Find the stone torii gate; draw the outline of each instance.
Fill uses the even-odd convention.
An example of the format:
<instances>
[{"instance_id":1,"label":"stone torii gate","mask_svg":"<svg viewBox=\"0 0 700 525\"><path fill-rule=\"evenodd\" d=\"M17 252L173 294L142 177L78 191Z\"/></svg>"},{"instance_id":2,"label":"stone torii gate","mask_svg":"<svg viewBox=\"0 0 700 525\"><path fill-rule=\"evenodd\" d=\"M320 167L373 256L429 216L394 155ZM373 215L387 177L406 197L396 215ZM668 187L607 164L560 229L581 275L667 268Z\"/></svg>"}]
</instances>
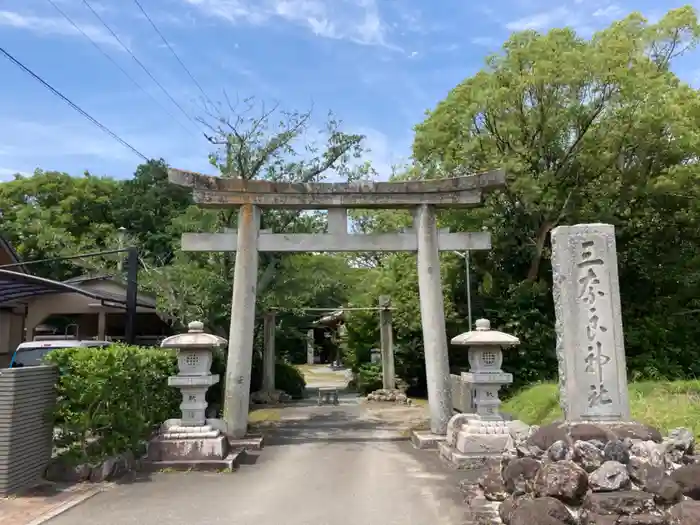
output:
<instances>
[{"instance_id":1,"label":"stone torii gate","mask_svg":"<svg viewBox=\"0 0 700 525\"><path fill-rule=\"evenodd\" d=\"M431 425L431 432L444 435L452 410L448 355L439 256L439 251L488 250L491 246L489 232L451 233L437 230L435 209L475 207L481 205L483 193L505 185L505 172L501 170L448 179L417 181L341 183L277 183L266 181L214 177L181 170L169 169L170 182L193 189L194 201L202 207L239 208L238 231L223 233L185 233L182 237L182 249L186 251L209 252L213 251L236 252L232 298L224 416L228 435L236 439L243 438L247 432L255 318L255 310L259 252L417 252L419 291ZM259 230L261 208L328 210L328 225L326 234L285 234ZM412 209L414 218L413 229L408 231L367 235L347 233L347 209Z\"/></svg>"}]
</instances>

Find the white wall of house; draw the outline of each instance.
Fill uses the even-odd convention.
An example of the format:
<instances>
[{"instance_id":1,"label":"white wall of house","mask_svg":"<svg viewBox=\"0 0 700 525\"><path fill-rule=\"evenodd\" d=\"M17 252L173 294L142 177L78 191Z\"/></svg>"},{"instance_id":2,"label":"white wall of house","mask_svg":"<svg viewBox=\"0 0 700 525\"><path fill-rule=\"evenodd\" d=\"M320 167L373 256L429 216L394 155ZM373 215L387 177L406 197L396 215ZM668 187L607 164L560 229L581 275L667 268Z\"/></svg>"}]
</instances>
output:
<instances>
[{"instance_id":1,"label":"white wall of house","mask_svg":"<svg viewBox=\"0 0 700 525\"><path fill-rule=\"evenodd\" d=\"M25 323L27 338L31 337L35 328L51 315L90 314L98 315L98 338L103 340L106 315L112 313L126 315L125 308L112 308L108 306L101 306L101 301L73 292L39 296L28 302L28 311ZM99 293L104 292L124 298L126 297L126 287L120 283L108 280L87 281L78 285L83 289ZM137 313L154 313L156 308L137 307ZM139 301L155 304L155 300L151 297L140 294Z\"/></svg>"},{"instance_id":2,"label":"white wall of house","mask_svg":"<svg viewBox=\"0 0 700 525\"><path fill-rule=\"evenodd\" d=\"M11 356L15 349L23 340L23 311L18 311L14 312L12 311L4 310L0 312L0 367L8 364Z\"/></svg>"}]
</instances>

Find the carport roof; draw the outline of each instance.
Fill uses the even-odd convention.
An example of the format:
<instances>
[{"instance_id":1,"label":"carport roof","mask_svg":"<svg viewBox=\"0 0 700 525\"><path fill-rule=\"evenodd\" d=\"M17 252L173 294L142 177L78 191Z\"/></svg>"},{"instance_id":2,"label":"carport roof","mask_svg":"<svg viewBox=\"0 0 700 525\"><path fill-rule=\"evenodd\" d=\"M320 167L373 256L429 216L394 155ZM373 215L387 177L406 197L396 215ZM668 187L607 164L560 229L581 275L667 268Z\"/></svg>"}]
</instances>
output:
<instances>
[{"instance_id":1,"label":"carport roof","mask_svg":"<svg viewBox=\"0 0 700 525\"><path fill-rule=\"evenodd\" d=\"M61 282L27 274L4 269L0 269L0 307L8 306L16 302L44 295L59 293L76 293L103 302L113 303L120 306L125 307L126 303L125 297L107 292L83 289L68 282ZM137 299L137 307L153 308L153 305Z\"/></svg>"}]
</instances>

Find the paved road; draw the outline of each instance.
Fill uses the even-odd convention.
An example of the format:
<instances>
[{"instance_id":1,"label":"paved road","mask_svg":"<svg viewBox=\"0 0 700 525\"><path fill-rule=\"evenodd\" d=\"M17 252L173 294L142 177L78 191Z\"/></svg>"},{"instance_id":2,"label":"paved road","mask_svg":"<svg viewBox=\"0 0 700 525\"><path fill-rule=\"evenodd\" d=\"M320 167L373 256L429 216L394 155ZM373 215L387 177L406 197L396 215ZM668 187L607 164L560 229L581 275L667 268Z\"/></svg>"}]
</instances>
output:
<instances>
[{"instance_id":1,"label":"paved road","mask_svg":"<svg viewBox=\"0 0 700 525\"><path fill-rule=\"evenodd\" d=\"M461 525L465 523L464 506L457 485L460 475L441 467L434 452L414 451L395 429L364 420L356 399L344 396L339 407L315 407L311 405L284 411L284 422L260 453L255 464L242 465L236 473L160 473L143 480L119 485L48 522L49 525L161 525L224 524L247 525L427 525Z\"/></svg>"}]
</instances>

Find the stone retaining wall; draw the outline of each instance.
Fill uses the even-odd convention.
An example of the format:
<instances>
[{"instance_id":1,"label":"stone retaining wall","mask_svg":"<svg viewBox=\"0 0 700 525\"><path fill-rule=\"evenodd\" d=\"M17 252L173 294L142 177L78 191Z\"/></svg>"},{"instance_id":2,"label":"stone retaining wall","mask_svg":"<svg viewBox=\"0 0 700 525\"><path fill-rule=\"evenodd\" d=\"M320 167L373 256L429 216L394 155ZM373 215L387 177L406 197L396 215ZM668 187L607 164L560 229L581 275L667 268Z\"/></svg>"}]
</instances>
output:
<instances>
[{"instance_id":1,"label":"stone retaining wall","mask_svg":"<svg viewBox=\"0 0 700 525\"><path fill-rule=\"evenodd\" d=\"M30 486L41 478L51 458L52 450L53 424L52 414L56 401L55 385L58 377L57 370L54 366L36 366L22 368L0 369L0 495L5 495Z\"/></svg>"}]
</instances>

